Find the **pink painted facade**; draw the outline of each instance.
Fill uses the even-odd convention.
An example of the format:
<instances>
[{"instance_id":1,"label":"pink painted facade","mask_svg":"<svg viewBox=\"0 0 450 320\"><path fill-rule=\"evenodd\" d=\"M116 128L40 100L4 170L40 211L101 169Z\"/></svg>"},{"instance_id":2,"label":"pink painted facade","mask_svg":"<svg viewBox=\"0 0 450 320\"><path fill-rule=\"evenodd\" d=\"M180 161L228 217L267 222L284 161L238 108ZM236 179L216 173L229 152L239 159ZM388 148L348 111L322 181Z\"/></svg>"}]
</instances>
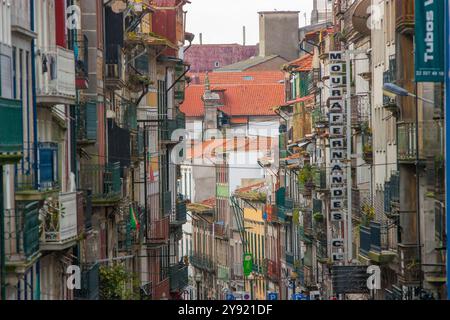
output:
<instances>
[{"instance_id":1,"label":"pink painted facade","mask_svg":"<svg viewBox=\"0 0 450 320\"><path fill-rule=\"evenodd\" d=\"M204 45L194 45L185 52L185 61L191 64L191 72L195 73L211 71L232 64L248 59L254 56L258 55L258 46L252 45L245 46L237 44L208 44Z\"/></svg>"}]
</instances>

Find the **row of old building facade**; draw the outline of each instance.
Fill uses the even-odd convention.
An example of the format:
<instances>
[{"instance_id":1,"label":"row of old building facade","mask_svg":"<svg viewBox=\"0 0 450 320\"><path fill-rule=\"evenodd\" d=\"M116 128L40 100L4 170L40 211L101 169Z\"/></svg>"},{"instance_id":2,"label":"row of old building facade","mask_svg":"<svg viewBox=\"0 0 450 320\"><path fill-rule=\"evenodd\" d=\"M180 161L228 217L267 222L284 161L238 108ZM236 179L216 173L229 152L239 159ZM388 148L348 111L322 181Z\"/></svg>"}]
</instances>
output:
<instances>
[{"instance_id":1,"label":"row of old building facade","mask_svg":"<svg viewBox=\"0 0 450 320\"><path fill-rule=\"evenodd\" d=\"M331 2L329 18L301 29L299 59L284 64L285 100L273 109L279 120L279 136L273 137L276 144L257 161L262 171L254 175L255 181L242 181L239 188L230 185L230 177L237 164L228 161L239 148L233 147L219 163L214 162L216 188L213 200L187 206L192 215L192 228L185 232L188 236L192 283L197 282L197 296L206 299L224 299L230 292L250 293L252 298L263 300L271 293L277 293L279 299L293 299L293 293L303 293L323 299L443 299L446 293L444 169L444 137L443 86L438 83L415 83L414 78L414 0L403 0L336 0ZM330 94L331 83L330 70L337 63L329 58L332 52L343 52L349 59L342 75L344 96L349 102L348 124L350 155L345 147L341 156L350 176L344 175L343 186L346 195L343 212L351 215L351 240L336 246L335 240L348 235L346 219L340 224L333 221L331 208L334 203L332 193L337 188L331 174L335 165L332 151L333 125L330 121L334 101ZM380 289L372 291L357 285L352 288L350 276L346 290L338 289L334 269L338 265L377 266L381 269ZM434 103L427 103L418 99L388 95L382 88L387 83L393 83ZM250 254L253 263L251 272L244 267L244 254ZM213 156L224 154L218 151Z\"/></svg>"},{"instance_id":2,"label":"row of old building facade","mask_svg":"<svg viewBox=\"0 0 450 320\"><path fill-rule=\"evenodd\" d=\"M0 1L0 213L0 276L1 300L96 299L179 299L188 286L187 267L178 250L182 226L186 219L186 206L177 193L179 167L170 161L171 151L178 142L171 139L173 131L185 127L184 116L178 109L184 98L186 65L183 59L186 44L192 41L193 35L185 32L186 13L183 8L187 0L132 1L24 0L12 1ZM78 282L70 277L78 267L81 272L80 287L70 286Z\"/></svg>"}]
</instances>

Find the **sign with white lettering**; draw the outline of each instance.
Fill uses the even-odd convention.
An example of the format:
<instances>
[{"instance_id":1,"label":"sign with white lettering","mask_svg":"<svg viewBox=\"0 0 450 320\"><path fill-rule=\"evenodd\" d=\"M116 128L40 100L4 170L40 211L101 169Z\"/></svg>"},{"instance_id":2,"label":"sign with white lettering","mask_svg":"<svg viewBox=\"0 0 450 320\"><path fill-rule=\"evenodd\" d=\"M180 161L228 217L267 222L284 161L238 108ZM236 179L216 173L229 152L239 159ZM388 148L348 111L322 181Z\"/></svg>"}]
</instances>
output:
<instances>
[{"instance_id":1,"label":"sign with white lettering","mask_svg":"<svg viewBox=\"0 0 450 320\"><path fill-rule=\"evenodd\" d=\"M444 34L444 1L440 0L415 0L415 78L416 82L443 82L445 75Z\"/></svg>"}]
</instances>

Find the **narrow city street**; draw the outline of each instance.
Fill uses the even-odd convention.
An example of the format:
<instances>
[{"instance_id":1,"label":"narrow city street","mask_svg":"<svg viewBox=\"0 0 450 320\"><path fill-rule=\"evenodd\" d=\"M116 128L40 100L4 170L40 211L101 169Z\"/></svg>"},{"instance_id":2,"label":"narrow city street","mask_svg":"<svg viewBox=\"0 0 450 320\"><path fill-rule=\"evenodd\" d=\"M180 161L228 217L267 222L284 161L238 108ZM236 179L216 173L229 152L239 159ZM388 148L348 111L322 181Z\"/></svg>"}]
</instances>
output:
<instances>
[{"instance_id":1,"label":"narrow city street","mask_svg":"<svg viewBox=\"0 0 450 320\"><path fill-rule=\"evenodd\" d=\"M285 301L342 300L450 300L447 232L450 222L446 214L447 190L447 110L450 105L450 3L446 0L0 0L0 300L184 300L177 314L212 317L220 311L212 307L187 304L194 301ZM250 312L269 315L275 308L262 304ZM219 310L231 316L244 308Z\"/></svg>"}]
</instances>

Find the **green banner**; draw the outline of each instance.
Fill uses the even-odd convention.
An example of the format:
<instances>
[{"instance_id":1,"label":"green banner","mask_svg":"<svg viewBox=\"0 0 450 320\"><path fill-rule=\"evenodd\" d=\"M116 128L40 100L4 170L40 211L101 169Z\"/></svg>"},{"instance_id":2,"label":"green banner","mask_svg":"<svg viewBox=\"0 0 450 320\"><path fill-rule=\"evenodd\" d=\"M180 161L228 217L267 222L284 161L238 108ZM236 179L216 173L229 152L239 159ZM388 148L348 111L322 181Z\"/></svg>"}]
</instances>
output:
<instances>
[{"instance_id":1,"label":"green banner","mask_svg":"<svg viewBox=\"0 0 450 320\"><path fill-rule=\"evenodd\" d=\"M246 277L250 275L252 273L253 267L253 263L252 254L244 254L243 259L243 270L244 274Z\"/></svg>"},{"instance_id":2,"label":"green banner","mask_svg":"<svg viewBox=\"0 0 450 320\"><path fill-rule=\"evenodd\" d=\"M444 0L415 0L415 78L416 82L443 82L445 74L444 35Z\"/></svg>"}]
</instances>

